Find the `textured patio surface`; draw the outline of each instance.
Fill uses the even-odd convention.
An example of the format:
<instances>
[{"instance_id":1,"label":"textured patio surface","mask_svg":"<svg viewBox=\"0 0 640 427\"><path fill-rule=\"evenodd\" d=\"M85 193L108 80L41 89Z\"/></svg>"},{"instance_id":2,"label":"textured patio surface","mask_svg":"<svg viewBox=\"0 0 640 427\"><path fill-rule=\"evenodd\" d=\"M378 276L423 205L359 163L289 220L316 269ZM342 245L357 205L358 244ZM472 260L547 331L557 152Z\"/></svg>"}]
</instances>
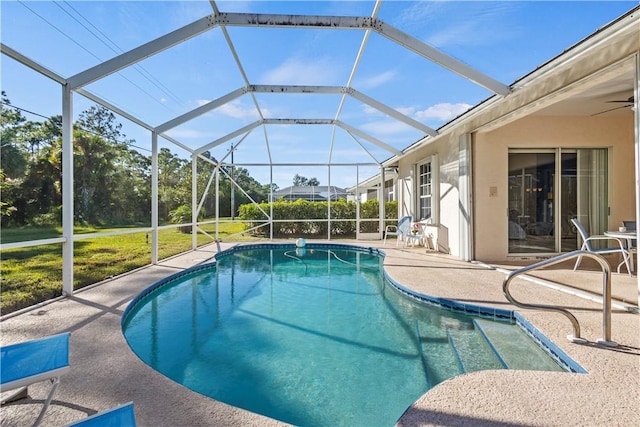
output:
<instances>
[{"instance_id":1,"label":"textured patio surface","mask_svg":"<svg viewBox=\"0 0 640 427\"><path fill-rule=\"evenodd\" d=\"M522 301L563 306L577 316L588 345L571 344L565 337L572 332L570 322L560 314L518 309L510 305L502 294L503 269L516 268L505 264L493 269L484 264L465 262L420 248L395 248L390 242L385 248L387 270L394 279L415 291L477 304L517 310L586 370L587 374L501 370L466 374L441 383L425 394L409 408L398 422L399 426L623 426L640 425L640 315L628 312L623 308L637 302L638 278L622 274L613 274L613 296L627 304L615 304L612 317L612 339L620 344L615 349L595 345L595 340L602 337L602 306L597 301L602 289L602 274L587 268L574 273L571 264L537 272L536 276L567 285L568 293L549 287L553 283L516 279L512 284L513 295ZM188 390L151 369L131 352L121 332L120 323L122 314L133 297L156 280L207 260L216 253L213 245L113 279L54 302L2 320L0 341L3 345L66 331L71 332L70 373L63 378L42 425L60 426L130 401L134 402L136 418L139 426L275 426L284 424L213 400ZM29 387L29 398L1 407L0 426L29 426L35 419L50 385L44 383ZM358 245L380 247L380 242L359 241Z\"/></svg>"}]
</instances>

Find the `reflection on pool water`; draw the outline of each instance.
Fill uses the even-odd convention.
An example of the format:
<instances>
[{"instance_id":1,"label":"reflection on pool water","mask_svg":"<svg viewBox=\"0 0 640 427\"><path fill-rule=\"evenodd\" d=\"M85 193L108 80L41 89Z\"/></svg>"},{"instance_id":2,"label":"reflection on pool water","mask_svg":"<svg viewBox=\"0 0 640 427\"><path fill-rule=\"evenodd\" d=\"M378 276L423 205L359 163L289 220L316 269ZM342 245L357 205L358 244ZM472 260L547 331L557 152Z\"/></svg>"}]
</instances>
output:
<instances>
[{"instance_id":1,"label":"reflection on pool water","mask_svg":"<svg viewBox=\"0 0 640 427\"><path fill-rule=\"evenodd\" d=\"M123 316L124 334L133 351L146 363L168 377L192 390L223 402L296 425L391 426L414 401L435 384L464 372L510 367L551 370L563 369L536 345L518 326L476 318L424 303L402 294L385 279L380 251L340 245L307 244L306 248L273 244L235 248L218 254L215 264L198 267L157 283L133 301ZM492 347L509 347L506 357L497 355ZM511 312L492 310L494 317L509 317ZM495 331L505 329L502 339Z\"/></svg>"}]
</instances>

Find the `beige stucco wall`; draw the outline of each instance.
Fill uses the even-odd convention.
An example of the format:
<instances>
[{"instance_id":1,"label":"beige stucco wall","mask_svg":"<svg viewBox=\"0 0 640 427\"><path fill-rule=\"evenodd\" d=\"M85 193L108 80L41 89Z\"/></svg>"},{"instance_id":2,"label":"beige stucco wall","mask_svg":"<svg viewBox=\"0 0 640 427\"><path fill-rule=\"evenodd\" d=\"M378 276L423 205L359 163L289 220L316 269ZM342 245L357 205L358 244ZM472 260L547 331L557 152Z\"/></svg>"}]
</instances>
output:
<instances>
[{"instance_id":1,"label":"beige stucco wall","mask_svg":"<svg viewBox=\"0 0 640 427\"><path fill-rule=\"evenodd\" d=\"M416 218L416 204L412 197L415 192L415 165L422 162L432 156L436 155L437 171L435 177L438 183L438 200L434 199L435 207L438 211L437 215L439 219L437 226L438 245L440 251L450 253L455 256L460 256L459 237L459 194L458 187L459 163L458 134L450 134L426 145L404 157L399 164L399 185L401 189L399 201L399 215L409 214Z\"/></svg>"},{"instance_id":2,"label":"beige stucco wall","mask_svg":"<svg viewBox=\"0 0 640 427\"><path fill-rule=\"evenodd\" d=\"M609 220L609 229L617 228L621 219L635 219L634 174L634 151L633 114L627 114L623 116L607 117L564 117L530 116L513 122L491 131L477 133L474 138L473 149L474 154L473 167L474 223L475 259L486 261L499 261L507 259L508 223L507 213L508 155L508 148L554 148L558 147L575 148L609 148L609 205L611 209Z\"/></svg>"}]
</instances>

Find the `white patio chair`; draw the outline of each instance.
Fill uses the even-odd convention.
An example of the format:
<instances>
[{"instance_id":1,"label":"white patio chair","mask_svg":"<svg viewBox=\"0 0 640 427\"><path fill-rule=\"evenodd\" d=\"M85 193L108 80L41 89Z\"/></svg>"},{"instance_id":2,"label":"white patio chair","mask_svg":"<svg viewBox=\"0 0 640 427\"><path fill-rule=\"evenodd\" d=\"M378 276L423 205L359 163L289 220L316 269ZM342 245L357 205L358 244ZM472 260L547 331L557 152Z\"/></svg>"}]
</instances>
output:
<instances>
[{"instance_id":1,"label":"white patio chair","mask_svg":"<svg viewBox=\"0 0 640 427\"><path fill-rule=\"evenodd\" d=\"M629 252L626 248L624 242L620 239L603 235L589 235L586 230L577 218L574 218L570 220L574 225L579 233L583 241L581 249L590 252L600 254L607 254L618 253L623 257L623 261L618 265L617 272L620 273L620 267L624 263L630 276L632 274L629 262ZM592 241L602 240L615 241L619 244L617 246L602 248L597 248L593 246ZM575 272L582 260L582 256L579 256L574 267Z\"/></svg>"},{"instance_id":2,"label":"white patio chair","mask_svg":"<svg viewBox=\"0 0 640 427\"><path fill-rule=\"evenodd\" d=\"M386 246L386 241L388 236L396 236L396 246L398 246L399 241L404 240L405 233L411 228L412 216L402 216L398 221L397 225L389 225L385 227L384 244Z\"/></svg>"}]
</instances>

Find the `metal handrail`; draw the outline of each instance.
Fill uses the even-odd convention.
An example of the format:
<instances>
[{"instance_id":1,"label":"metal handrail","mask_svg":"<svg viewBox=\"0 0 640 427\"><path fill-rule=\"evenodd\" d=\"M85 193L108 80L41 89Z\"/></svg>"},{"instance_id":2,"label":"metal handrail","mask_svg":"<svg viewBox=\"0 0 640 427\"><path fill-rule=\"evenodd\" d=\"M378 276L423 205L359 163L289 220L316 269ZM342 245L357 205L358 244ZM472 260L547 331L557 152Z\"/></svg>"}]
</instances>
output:
<instances>
[{"instance_id":1,"label":"metal handrail","mask_svg":"<svg viewBox=\"0 0 640 427\"><path fill-rule=\"evenodd\" d=\"M597 340L596 343L612 347L618 346L616 342L611 341L611 267L605 258L601 255L583 250L578 250L559 255L519 269L511 272L507 275L503 282L503 293L507 300L518 307L551 311L557 312L566 316L572 322L574 333L566 337L571 341L578 343L586 343L585 339L580 337L580 326L576 317L567 310L556 306L537 304L526 304L515 300L509 291L510 282L516 277L524 273L550 266L575 258L585 256L596 260L602 268L603 274L603 338Z\"/></svg>"}]
</instances>

